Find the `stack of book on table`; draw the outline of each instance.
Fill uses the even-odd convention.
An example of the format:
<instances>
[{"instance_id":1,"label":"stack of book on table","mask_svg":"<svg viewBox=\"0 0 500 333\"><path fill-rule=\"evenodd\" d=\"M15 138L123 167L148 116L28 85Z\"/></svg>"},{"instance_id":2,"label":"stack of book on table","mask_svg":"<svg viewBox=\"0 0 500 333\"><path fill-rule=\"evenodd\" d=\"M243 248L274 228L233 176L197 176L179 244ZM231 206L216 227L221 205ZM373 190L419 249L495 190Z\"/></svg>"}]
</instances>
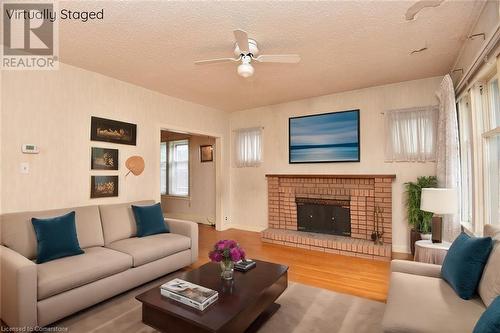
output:
<instances>
[{"instance_id":1,"label":"stack of book on table","mask_svg":"<svg viewBox=\"0 0 500 333\"><path fill-rule=\"evenodd\" d=\"M202 311L204 310L218 299L218 292L214 290L209 289L177 278L166 283L161 286L161 294L164 296L182 303Z\"/></svg>"},{"instance_id":2,"label":"stack of book on table","mask_svg":"<svg viewBox=\"0 0 500 333\"><path fill-rule=\"evenodd\" d=\"M256 262L250 259L246 259L236 262L234 265L235 270L245 272L255 267L256 266Z\"/></svg>"}]
</instances>

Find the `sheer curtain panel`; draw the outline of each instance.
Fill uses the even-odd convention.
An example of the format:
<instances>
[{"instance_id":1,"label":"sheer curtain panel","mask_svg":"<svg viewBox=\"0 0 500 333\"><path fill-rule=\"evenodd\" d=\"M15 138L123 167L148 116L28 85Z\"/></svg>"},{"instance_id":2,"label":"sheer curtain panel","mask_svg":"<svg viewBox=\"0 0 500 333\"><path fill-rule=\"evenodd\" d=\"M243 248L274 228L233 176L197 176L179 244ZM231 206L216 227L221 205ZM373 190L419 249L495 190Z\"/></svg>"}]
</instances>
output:
<instances>
[{"instance_id":1,"label":"sheer curtain panel","mask_svg":"<svg viewBox=\"0 0 500 333\"><path fill-rule=\"evenodd\" d=\"M460 194L460 166L458 122L456 108L455 93L452 80L450 76L446 75L442 81L437 95L439 99L439 112L437 158L436 170L439 187L452 188L456 188ZM443 239L447 241L452 242L460 234L461 228L459 213L452 215L445 215L443 218Z\"/></svg>"},{"instance_id":2,"label":"sheer curtain panel","mask_svg":"<svg viewBox=\"0 0 500 333\"><path fill-rule=\"evenodd\" d=\"M405 109L391 110L385 112L386 139L385 156L386 161L393 162L423 162L436 160L437 125L438 119L438 106L428 106Z\"/></svg>"},{"instance_id":3,"label":"sheer curtain panel","mask_svg":"<svg viewBox=\"0 0 500 333\"><path fill-rule=\"evenodd\" d=\"M255 167L259 166L262 160L262 128L247 128L245 129L239 129L235 131L235 146L236 166L241 168L242 167Z\"/></svg>"}]
</instances>

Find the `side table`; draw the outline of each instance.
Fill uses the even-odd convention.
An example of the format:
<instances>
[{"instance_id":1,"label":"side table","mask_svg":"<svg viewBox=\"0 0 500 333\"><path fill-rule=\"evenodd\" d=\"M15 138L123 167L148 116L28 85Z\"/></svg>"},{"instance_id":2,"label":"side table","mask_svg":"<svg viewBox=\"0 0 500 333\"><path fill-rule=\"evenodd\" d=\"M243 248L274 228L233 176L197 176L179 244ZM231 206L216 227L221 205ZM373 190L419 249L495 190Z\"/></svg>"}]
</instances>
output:
<instances>
[{"instance_id":1,"label":"side table","mask_svg":"<svg viewBox=\"0 0 500 333\"><path fill-rule=\"evenodd\" d=\"M447 242L438 243L434 243L430 240L420 240L415 243L415 253L414 260L419 262L435 264L442 265L443 262L451 243Z\"/></svg>"}]
</instances>

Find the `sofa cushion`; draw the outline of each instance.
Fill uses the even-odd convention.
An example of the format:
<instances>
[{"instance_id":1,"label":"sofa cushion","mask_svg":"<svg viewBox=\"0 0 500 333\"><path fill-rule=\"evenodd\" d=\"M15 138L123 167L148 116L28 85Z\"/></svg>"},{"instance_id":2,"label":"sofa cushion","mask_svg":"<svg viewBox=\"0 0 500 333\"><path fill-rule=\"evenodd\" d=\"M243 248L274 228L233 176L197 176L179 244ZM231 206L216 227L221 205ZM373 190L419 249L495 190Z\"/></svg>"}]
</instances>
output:
<instances>
[{"instance_id":1,"label":"sofa cushion","mask_svg":"<svg viewBox=\"0 0 500 333\"><path fill-rule=\"evenodd\" d=\"M38 265L38 301L49 297L118 273L126 270L132 267L132 259L129 255L109 249L101 247L91 247L84 250L84 254L77 256L58 259Z\"/></svg>"},{"instance_id":2,"label":"sofa cushion","mask_svg":"<svg viewBox=\"0 0 500 333\"><path fill-rule=\"evenodd\" d=\"M37 239L37 258L36 262L39 264L60 258L82 254L84 253L80 247L77 236L75 221L75 212L73 211L69 213L58 217L44 219L32 218L32 222Z\"/></svg>"},{"instance_id":3,"label":"sofa cushion","mask_svg":"<svg viewBox=\"0 0 500 333\"><path fill-rule=\"evenodd\" d=\"M75 210L75 219L78 239L81 248L84 248L104 245L104 240L98 206L83 206L79 207L40 211L35 211L15 213L11 213L2 215L0 229L1 243L29 259L34 259L37 254L37 244L36 237L31 220L33 218L48 218L63 215Z\"/></svg>"},{"instance_id":4,"label":"sofa cushion","mask_svg":"<svg viewBox=\"0 0 500 333\"><path fill-rule=\"evenodd\" d=\"M485 225L484 230L484 235L492 237L494 241L494 245L485 267L483 273L478 289L479 294L486 306L490 305L496 297L500 296L500 226Z\"/></svg>"},{"instance_id":5,"label":"sofa cushion","mask_svg":"<svg viewBox=\"0 0 500 333\"><path fill-rule=\"evenodd\" d=\"M191 245L191 241L188 237L176 234L168 233L163 233L139 238L135 237L122 240L106 245L108 248L128 254L133 257L133 266L137 267L185 250L189 249Z\"/></svg>"},{"instance_id":6,"label":"sofa cushion","mask_svg":"<svg viewBox=\"0 0 500 333\"><path fill-rule=\"evenodd\" d=\"M164 219L160 203L157 203L153 205L144 206L140 206L132 205L132 209L134 214L137 230L137 237L143 237L156 234L169 232L166 224Z\"/></svg>"},{"instance_id":7,"label":"sofa cushion","mask_svg":"<svg viewBox=\"0 0 500 333\"><path fill-rule=\"evenodd\" d=\"M155 203L152 199L148 201L141 201L128 203L105 205L100 205L99 208L101 216L104 239L105 244L109 244L116 241L136 236L136 223L131 206L132 204L138 206L151 205Z\"/></svg>"},{"instance_id":8,"label":"sofa cushion","mask_svg":"<svg viewBox=\"0 0 500 333\"><path fill-rule=\"evenodd\" d=\"M466 299L470 299L475 295L485 266L492 248L492 241L491 237L486 237L482 238L476 237L471 237L462 232L455 240L450 247L443 263L441 271L443 279L447 281L461 298Z\"/></svg>"},{"instance_id":9,"label":"sofa cushion","mask_svg":"<svg viewBox=\"0 0 500 333\"><path fill-rule=\"evenodd\" d=\"M496 225L486 224L484 227L483 233L485 237L488 236L496 240L500 241L500 225Z\"/></svg>"},{"instance_id":10,"label":"sofa cushion","mask_svg":"<svg viewBox=\"0 0 500 333\"><path fill-rule=\"evenodd\" d=\"M497 297L482 315L476 325L474 329L473 333L496 333L500 332L500 297Z\"/></svg>"},{"instance_id":11,"label":"sofa cushion","mask_svg":"<svg viewBox=\"0 0 500 333\"><path fill-rule=\"evenodd\" d=\"M446 281L437 278L396 272L392 272L387 304L383 320L383 327L385 333L406 332L418 333L423 332L448 333L471 332L479 318L486 308L479 297L469 300L463 300L458 296Z\"/></svg>"}]
</instances>

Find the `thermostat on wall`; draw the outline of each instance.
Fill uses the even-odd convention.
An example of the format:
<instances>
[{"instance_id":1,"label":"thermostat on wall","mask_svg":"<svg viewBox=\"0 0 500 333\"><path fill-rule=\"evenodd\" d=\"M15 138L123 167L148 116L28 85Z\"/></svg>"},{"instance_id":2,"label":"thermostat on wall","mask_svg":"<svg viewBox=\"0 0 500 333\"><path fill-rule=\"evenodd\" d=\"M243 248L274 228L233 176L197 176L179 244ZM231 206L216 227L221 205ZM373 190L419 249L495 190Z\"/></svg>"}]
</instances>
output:
<instances>
[{"instance_id":1,"label":"thermostat on wall","mask_svg":"<svg viewBox=\"0 0 500 333\"><path fill-rule=\"evenodd\" d=\"M37 145L31 144L23 144L22 147L22 152L26 154L38 154L39 152L39 148Z\"/></svg>"}]
</instances>

